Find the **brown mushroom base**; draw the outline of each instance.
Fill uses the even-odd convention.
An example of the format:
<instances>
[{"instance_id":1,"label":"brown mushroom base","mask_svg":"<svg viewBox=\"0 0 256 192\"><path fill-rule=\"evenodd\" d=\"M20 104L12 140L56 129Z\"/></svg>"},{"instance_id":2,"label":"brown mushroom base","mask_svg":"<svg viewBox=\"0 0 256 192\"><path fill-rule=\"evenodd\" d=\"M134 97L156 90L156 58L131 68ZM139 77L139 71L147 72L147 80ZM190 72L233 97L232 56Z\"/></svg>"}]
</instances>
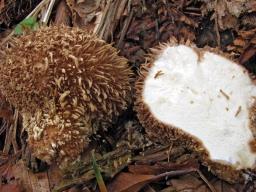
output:
<instances>
[{"instance_id":1,"label":"brown mushroom base","mask_svg":"<svg viewBox=\"0 0 256 192\"><path fill-rule=\"evenodd\" d=\"M221 164L210 160L208 152L207 152L199 141L187 134L178 130L177 128L166 125L162 123L157 122L154 118L149 109L143 102L140 97L135 104L135 109L138 113L137 115L143 127L145 127L147 133L150 138L155 141L164 144L169 144L174 141L176 145L180 145L184 146L189 150L198 154L199 160L203 165L207 166L210 171L218 177L231 183L239 182L243 182L245 179L242 170L237 170L232 166L227 164L221 163ZM137 92L136 96L142 95ZM141 88L136 90L142 90ZM158 136L161 135L161 137Z\"/></svg>"},{"instance_id":2,"label":"brown mushroom base","mask_svg":"<svg viewBox=\"0 0 256 192\"><path fill-rule=\"evenodd\" d=\"M54 115L45 114L44 115L42 111L38 111L34 117L29 114L23 114L23 123L24 127L28 132L28 144L32 151L32 155L50 164L55 161L62 166L77 159L89 142L89 137L92 133L91 122L90 124L89 120L82 116L78 116L76 119L72 119L72 124L70 120L63 118L63 113L57 113ZM36 118L41 120L36 122Z\"/></svg>"}]
</instances>

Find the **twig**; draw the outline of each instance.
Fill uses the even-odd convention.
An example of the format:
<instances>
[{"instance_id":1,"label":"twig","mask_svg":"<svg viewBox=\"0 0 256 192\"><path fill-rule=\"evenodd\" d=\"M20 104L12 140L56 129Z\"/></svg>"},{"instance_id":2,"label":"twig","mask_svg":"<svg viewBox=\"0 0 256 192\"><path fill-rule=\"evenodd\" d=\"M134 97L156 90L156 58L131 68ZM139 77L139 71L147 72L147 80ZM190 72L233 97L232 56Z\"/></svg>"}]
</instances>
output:
<instances>
[{"instance_id":1,"label":"twig","mask_svg":"<svg viewBox=\"0 0 256 192\"><path fill-rule=\"evenodd\" d=\"M3 151L4 154L8 154L10 150L12 141L12 135L14 127L12 123L8 129L7 127L5 141Z\"/></svg>"},{"instance_id":2,"label":"twig","mask_svg":"<svg viewBox=\"0 0 256 192\"><path fill-rule=\"evenodd\" d=\"M54 188L53 191L54 192L60 192L68 189L78 184L83 184L95 178L94 173L94 172L95 171L91 170L87 172L85 176L84 174L81 178L78 178L62 182L62 184L61 185Z\"/></svg>"},{"instance_id":3,"label":"twig","mask_svg":"<svg viewBox=\"0 0 256 192\"><path fill-rule=\"evenodd\" d=\"M196 171L199 175L201 179L205 182L211 191L212 192L218 192L216 190L210 183L207 179L202 173L201 171L197 169Z\"/></svg>"},{"instance_id":4,"label":"twig","mask_svg":"<svg viewBox=\"0 0 256 192\"><path fill-rule=\"evenodd\" d=\"M8 130L7 131L5 141L3 152L4 154L8 154L10 150L11 145L13 145L14 152L15 154L19 151L16 139L16 133L18 121L18 112L15 108L14 117L14 122L13 120Z\"/></svg>"},{"instance_id":5,"label":"twig","mask_svg":"<svg viewBox=\"0 0 256 192\"><path fill-rule=\"evenodd\" d=\"M158 175L153 178L152 177L152 181L156 181L155 180L163 178L168 176L169 177L173 177L182 175L193 172L198 171L194 168L188 168L190 169L179 170L166 172ZM216 192L215 190L214 192Z\"/></svg>"},{"instance_id":6,"label":"twig","mask_svg":"<svg viewBox=\"0 0 256 192\"><path fill-rule=\"evenodd\" d=\"M152 181L154 181L168 176L171 177L182 175L193 172L197 172L202 180L204 181L211 191L212 192L217 192L216 190L210 183L207 179L201 172L198 168L194 168L194 167L192 168L181 169L179 170L171 171L160 174L153 178L152 177Z\"/></svg>"},{"instance_id":7,"label":"twig","mask_svg":"<svg viewBox=\"0 0 256 192\"><path fill-rule=\"evenodd\" d=\"M119 0L115 1L107 1L107 4L105 9L104 9L100 23L95 31L96 31L96 35L100 38L107 41L111 34L112 36L113 34L113 30L116 25L116 22L114 21L117 21L121 18L119 18L123 12L126 6L127 6L127 1L129 0Z\"/></svg>"},{"instance_id":8,"label":"twig","mask_svg":"<svg viewBox=\"0 0 256 192\"><path fill-rule=\"evenodd\" d=\"M15 109L14 116L14 121L13 125L14 127L12 137L12 145L14 150L14 154L16 154L19 150L19 148L16 140L16 136L18 125L18 120L19 114L17 109Z\"/></svg>"},{"instance_id":9,"label":"twig","mask_svg":"<svg viewBox=\"0 0 256 192\"><path fill-rule=\"evenodd\" d=\"M103 31L107 17L108 11L110 7L111 3L111 1L107 1L107 4L105 9L102 15L102 18L99 24L97 30L96 28L96 32L95 35L96 33L98 37L102 38L103 36Z\"/></svg>"},{"instance_id":10,"label":"twig","mask_svg":"<svg viewBox=\"0 0 256 192\"><path fill-rule=\"evenodd\" d=\"M51 0L47 10L45 14L42 18L41 21L42 23L47 25L48 22L52 11L53 7L55 3L55 0Z\"/></svg>"},{"instance_id":11,"label":"twig","mask_svg":"<svg viewBox=\"0 0 256 192\"><path fill-rule=\"evenodd\" d=\"M126 33L131 22L133 17L134 12L133 9L132 9L127 20L126 21L123 28L121 32L121 36L118 42L117 47L120 48L122 47L124 36L125 38Z\"/></svg>"},{"instance_id":12,"label":"twig","mask_svg":"<svg viewBox=\"0 0 256 192\"><path fill-rule=\"evenodd\" d=\"M2 124L0 128L0 135L6 130L9 124L6 122L8 121L2 120Z\"/></svg>"},{"instance_id":13,"label":"twig","mask_svg":"<svg viewBox=\"0 0 256 192\"><path fill-rule=\"evenodd\" d=\"M173 143L172 143L169 148L167 152L168 156L167 162L170 162L170 154L173 147Z\"/></svg>"},{"instance_id":14,"label":"twig","mask_svg":"<svg viewBox=\"0 0 256 192\"><path fill-rule=\"evenodd\" d=\"M215 25L215 30L217 38L217 44L219 48L221 46L220 39L220 35L218 27L218 15L216 10L217 10L216 6L217 8L217 4L218 0L215 0L215 11L214 15L215 13L214 17Z\"/></svg>"}]
</instances>

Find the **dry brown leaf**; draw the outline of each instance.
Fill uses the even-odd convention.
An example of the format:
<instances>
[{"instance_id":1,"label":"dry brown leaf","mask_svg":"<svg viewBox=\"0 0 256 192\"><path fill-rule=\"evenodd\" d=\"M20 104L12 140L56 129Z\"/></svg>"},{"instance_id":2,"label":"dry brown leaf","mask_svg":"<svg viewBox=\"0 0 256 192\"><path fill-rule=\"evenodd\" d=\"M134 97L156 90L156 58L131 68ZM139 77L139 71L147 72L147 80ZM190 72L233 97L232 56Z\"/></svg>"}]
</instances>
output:
<instances>
[{"instance_id":1,"label":"dry brown leaf","mask_svg":"<svg viewBox=\"0 0 256 192\"><path fill-rule=\"evenodd\" d=\"M128 168L129 172L133 173L134 174L138 174L155 175L160 174L168 171L177 170L184 170L192 168L197 169L198 169L198 163L194 161L192 161L185 164L180 164L168 162L165 163L161 163L159 162L153 165L145 165L147 164L141 165L129 165Z\"/></svg>"},{"instance_id":2,"label":"dry brown leaf","mask_svg":"<svg viewBox=\"0 0 256 192\"><path fill-rule=\"evenodd\" d=\"M220 29L223 30L235 27L237 23L237 18L229 12L227 3L223 0L222 1L218 1L215 8L214 9Z\"/></svg>"},{"instance_id":3,"label":"dry brown leaf","mask_svg":"<svg viewBox=\"0 0 256 192\"><path fill-rule=\"evenodd\" d=\"M248 48L241 54L240 59L239 58L241 64L245 64L247 62L253 57L256 55L256 47L254 48L255 47L250 47Z\"/></svg>"},{"instance_id":4,"label":"dry brown leaf","mask_svg":"<svg viewBox=\"0 0 256 192\"><path fill-rule=\"evenodd\" d=\"M4 8L5 4L5 0L0 0L0 11Z\"/></svg>"},{"instance_id":5,"label":"dry brown leaf","mask_svg":"<svg viewBox=\"0 0 256 192\"><path fill-rule=\"evenodd\" d=\"M33 173L29 170L27 168L22 161L20 161L13 166L13 174L15 175L15 179L19 179L20 180L25 191L48 192L50 192L49 183L47 172L37 173Z\"/></svg>"},{"instance_id":6,"label":"dry brown leaf","mask_svg":"<svg viewBox=\"0 0 256 192\"><path fill-rule=\"evenodd\" d=\"M68 5L75 11L77 12L80 17L84 17L89 16L87 15L95 11L99 8L101 1L102 0L76 0L78 1L74 0L67 0Z\"/></svg>"},{"instance_id":7,"label":"dry brown leaf","mask_svg":"<svg viewBox=\"0 0 256 192\"><path fill-rule=\"evenodd\" d=\"M1 170L0 173L1 173L0 177L2 177L6 179L8 181L10 181L13 177L14 179L15 174L14 176L13 169L13 167L8 163L6 164L5 164L1 167L3 167L2 171L1 168L0 169Z\"/></svg>"},{"instance_id":8,"label":"dry brown leaf","mask_svg":"<svg viewBox=\"0 0 256 192\"><path fill-rule=\"evenodd\" d=\"M214 182L213 185L215 188L217 192L238 192L242 191L242 189L240 185L232 185L225 182L221 180L218 180Z\"/></svg>"},{"instance_id":9,"label":"dry brown leaf","mask_svg":"<svg viewBox=\"0 0 256 192\"><path fill-rule=\"evenodd\" d=\"M177 179L172 179L169 181L167 182L172 186L177 190L180 191L180 190L191 189L195 190L196 189L201 185L203 184L203 181L190 174L191 175L186 175L181 177Z\"/></svg>"},{"instance_id":10,"label":"dry brown leaf","mask_svg":"<svg viewBox=\"0 0 256 192\"><path fill-rule=\"evenodd\" d=\"M237 30L237 35L233 43L227 46L226 49L230 54L234 56L235 59L242 64L251 72L256 73L255 64L254 66L253 58L255 57L256 53L256 28L250 28L248 29L244 28L238 31Z\"/></svg>"},{"instance_id":11,"label":"dry brown leaf","mask_svg":"<svg viewBox=\"0 0 256 192\"><path fill-rule=\"evenodd\" d=\"M19 185L17 184L7 184L3 185L0 185L0 191L3 192L22 192L23 191Z\"/></svg>"},{"instance_id":12,"label":"dry brown leaf","mask_svg":"<svg viewBox=\"0 0 256 192\"><path fill-rule=\"evenodd\" d=\"M155 175L137 174L121 172L113 181L108 187L108 190L112 192L136 192L143 188L145 185L151 183L151 182L160 180L166 177L171 176L169 177L183 175L188 173L196 171L196 169L192 168L190 168L188 169L166 172L158 175Z\"/></svg>"},{"instance_id":13,"label":"dry brown leaf","mask_svg":"<svg viewBox=\"0 0 256 192\"><path fill-rule=\"evenodd\" d=\"M17 181L15 172L14 167L11 163L10 159L9 161L1 166L0 167L0 192L21 192L23 189ZM5 184L1 184L1 183L3 179L6 183Z\"/></svg>"},{"instance_id":14,"label":"dry brown leaf","mask_svg":"<svg viewBox=\"0 0 256 192\"><path fill-rule=\"evenodd\" d=\"M57 7L54 22L57 25L63 25L61 24L69 26L71 25L71 13L68 6L67 5L65 0L62 0Z\"/></svg>"},{"instance_id":15,"label":"dry brown leaf","mask_svg":"<svg viewBox=\"0 0 256 192\"><path fill-rule=\"evenodd\" d=\"M2 118L6 120L7 122L11 123L13 120L13 111L12 113L11 109L10 109L4 108L6 109L0 109L0 118Z\"/></svg>"},{"instance_id":16,"label":"dry brown leaf","mask_svg":"<svg viewBox=\"0 0 256 192\"><path fill-rule=\"evenodd\" d=\"M10 166L10 165L11 164L7 163L0 166L0 178L3 177L5 177L6 173L7 173Z\"/></svg>"},{"instance_id":17,"label":"dry brown leaf","mask_svg":"<svg viewBox=\"0 0 256 192\"><path fill-rule=\"evenodd\" d=\"M211 191L207 185L200 179L194 175L193 174L189 174L189 175L182 176L177 179L172 179L169 181L168 182L169 185L175 189L173 190L182 191L187 191L187 190L199 192L211 192ZM238 192L242 191L241 189L241 185L229 184L228 183L216 178L210 182L216 192Z\"/></svg>"},{"instance_id":18,"label":"dry brown leaf","mask_svg":"<svg viewBox=\"0 0 256 192\"><path fill-rule=\"evenodd\" d=\"M150 185L146 185L144 188L144 192L155 192L157 191L153 189Z\"/></svg>"},{"instance_id":19,"label":"dry brown leaf","mask_svg":"<svg viewBox=\"0 0 256 192\"><path fill-rule=\"evenodd\" d=\"M239 35L243 38L245 39L249 39L253 38L256 33L256 29L253 29L249 30L239 31Z\"/></svg>"},{"instance_id":20,"label":"dry brown leaf","mask_svg":"<svg viewBox=\"0 0 256 192\"><path fill-rule=\"evenodd\" d=\"M59 169L57 165L53 164L53 166L52 164L48 170L48 174L50 189L52 189L56 186L60 184L63 178L63 176L60 169Z\"/></svg>"},{"instance_id":21,"label":"dry brown leaf","mask_svg":"<svg viewBox=\"0 0 256 192\"><path fill-rule=\"evenodd\" d=\"M100 19L102 15L102 12L101 7L104 7L105 1L103 0L66 0L67 4L69 7L72 13L72 19L73 25L82 28L86 28L93 31L94 29L97 25L97 23Z\"/></svg>"},{"instance_id":22,"label":"dry brown leaf","mask_svg":"<svg viewBox=\"0 0 256 192\"><path fill-rule=\"evenodd\" d=\"M213 11L214 11L214 13L213 18L217 18L218 27L222 30L233 28L237 28L238 26L238 20L240 16L246 12L250 12L255 11L255 0L234 0L230 1L224 0L216 0L218 1L210 0L200 0L205 3L202 9L202 10L204 14L205 15Z\"/></svg>"},{"instance_id":23,"label":"dry brown leaf","mask_svg":"<svg viewBox=\"0 0 256 192\"><path fill-rule=\"evenodd\" d=\"M252 11L256 11L256 1L254 0L249 0L251 1L247 1L245 4L245 8L246 6L252 13Z\"/></svg>"},{"instance_id":24,"label":"dry brown leaf","mask_svg":"<svg viewBox=\"0 0 256 192\"><path fill-rule=\"evenodd\" d=\"M156 175L143 175L128 173L120 173L115 179L108 187L108 191L115 192L136 192L140 190L146 184L156 177L154 176Z\"/></svg>"},{"instance_id":25,"label":"dry brown leaf","mask_svg":"<svg viewBox=\"0 0 256 192\"><path fill-rule=\"evenodd\" d=\"M8 102L7 101L5 97L0 93L0 118L2 118L8 122L11 123L13 120L13 113L12 108Z\"/></svg>"},{"instance_id":26,"label":"dry brown leaf","mask_svg":"<svg viewBox=\"0 0 256 192\"><path fill-rule=\"evenodd\" d=\"M151 166L149 165L129 165L128 168L129 172L133 173L134 174L138 174L155 175L160 174L164 172L165 172L164 168L160 166L156 165Z\"/></svg>"},{"instance_id":27,"label":"dry brown leaf","mask_svg":"<svg viewBox=\"0 0 256 192\"><path fill-rule=\"evenodd\" d=\"M238 38L234 40L233 43L235 46L239 46L243 47L247 44L246 43L243 39L239 38Z\"/></svg>"}]
</instances>

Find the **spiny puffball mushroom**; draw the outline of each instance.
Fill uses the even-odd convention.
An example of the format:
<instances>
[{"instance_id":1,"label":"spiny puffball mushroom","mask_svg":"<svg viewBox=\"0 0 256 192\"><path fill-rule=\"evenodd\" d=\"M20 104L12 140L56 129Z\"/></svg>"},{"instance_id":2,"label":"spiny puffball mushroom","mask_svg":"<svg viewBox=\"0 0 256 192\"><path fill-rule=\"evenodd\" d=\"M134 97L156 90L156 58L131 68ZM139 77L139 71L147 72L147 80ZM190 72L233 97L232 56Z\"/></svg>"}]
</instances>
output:
<instances>
[{"instance_id":1,"label":"spiny puffball mushroom","mask_svg":"<svg viewBox=\"0 0 256 192\"><path fill-rule=\"evenodd\" d=\"M127 61L124 57L118 56L117 50L105 42L94 35L79 29L60 26L62 27L45 27L18 38L12 39L10 48L5 49L5 54L1 60L0 71L0 89L5 96L20 112L23 118L23 126L28 132L28 142L33 153L36 157L49 163L56 159L59 162L68 162L77 158L89 141L89 136L97 130L93 130L94 124L103 127L108 125L122 112L126 109L130 100L130 94L131 88L130 84L132 72L128 65Z\"/></svg>"},{"instance_id":2,"label":"spiny puffball mushroom","mask_svg":"<svg viewBox=\"0 0 256 192\"><path fill-rule=\"evenodd\" d=\"M221 54L204 49L199 49L192 45L182 45L172 40L170 43L164 44L152 49L152 53L149 55L148 62L141 67L140 76L136 82L135 88L136 94L135 108L141 123L145 128L150 137L160 142L167 144L174 141L177 145L183 145L197 154L202 162L215 174L229 182L242 181L244 178L243 170L254 169L256 160L255 142L256 128L255 120L256 104L255 106L256 87L246 69Z\"/></svg>"}]
</instances>

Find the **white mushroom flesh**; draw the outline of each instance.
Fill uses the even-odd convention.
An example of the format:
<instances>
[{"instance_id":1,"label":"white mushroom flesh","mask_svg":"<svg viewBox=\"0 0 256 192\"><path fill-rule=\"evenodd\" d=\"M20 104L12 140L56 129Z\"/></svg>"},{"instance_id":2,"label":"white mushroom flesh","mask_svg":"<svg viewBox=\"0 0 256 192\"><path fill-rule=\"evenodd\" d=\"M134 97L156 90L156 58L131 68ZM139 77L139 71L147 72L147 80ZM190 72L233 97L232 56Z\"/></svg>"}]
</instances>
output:
<instances>
[{"instance_id":1,"label":"white mushroom flesh","mask_svg":"<svg viewBox=\"0 0 256 192\"><path fill-rule=\"evenodd\" d=\"M143 90L143 99L156 119L163 123L177 128L193 136L202 142L205 148L209 153L211 160L230 164L238 169L247 168L251 168L255 164L256 156L250 149L249 142L254 139L250 128L249 111L254 102L256 94L256 87L249 76L248 72L244 68L222 56L209 52L204 52L197 54L194 49L184 45L166 47L163 51L155 60L146 78Z\"/></svg>"}]
</instances>

